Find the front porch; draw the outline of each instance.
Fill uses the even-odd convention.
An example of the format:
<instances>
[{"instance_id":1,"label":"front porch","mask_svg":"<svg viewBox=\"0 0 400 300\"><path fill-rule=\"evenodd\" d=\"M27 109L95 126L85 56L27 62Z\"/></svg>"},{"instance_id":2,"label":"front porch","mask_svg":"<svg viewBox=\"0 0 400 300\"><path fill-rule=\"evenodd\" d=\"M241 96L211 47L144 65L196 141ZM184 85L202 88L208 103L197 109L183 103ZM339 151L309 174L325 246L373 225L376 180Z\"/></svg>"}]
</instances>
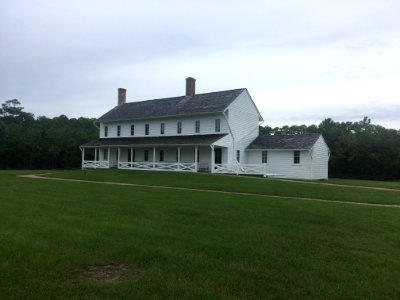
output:
<instances>
[{"instance_id":1,"label":"front porch","mask_svg":"<svg viewBox=\"0 0 400 300\"><path fill-rule=\"evenodd\" d=\"M201 171L206 172L212 172L217 169L213 166L217 163L227 163L227 148L220 147L200 145L198 146L170 146L148 147L144 146L126 147L81 147L82 153L82 169L103 169L115 167L119 169L138 170L169 171L197 172Z\"/></svg>"}]
</instances>

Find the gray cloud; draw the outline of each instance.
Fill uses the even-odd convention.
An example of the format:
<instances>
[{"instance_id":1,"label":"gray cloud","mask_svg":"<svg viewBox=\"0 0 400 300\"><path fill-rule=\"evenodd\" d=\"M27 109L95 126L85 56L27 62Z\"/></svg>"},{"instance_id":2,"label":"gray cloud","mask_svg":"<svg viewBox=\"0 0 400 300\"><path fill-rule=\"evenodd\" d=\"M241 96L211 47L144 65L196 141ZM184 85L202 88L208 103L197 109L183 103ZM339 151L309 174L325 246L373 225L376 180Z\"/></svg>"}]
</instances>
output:
<instances>
[{"instance_id":1,"label":"gray cloud","mask_svg":"<svg viewBox=\"0 0 400 300\"><path fill-rule=\"evenodd\" d=\"M303 58L299 53L316 52L319 48L334 49L339 45L355 56L362 56L372 48L378 53L390 47L400 27L400 22L396 15L400 8L399 1L337 1L328 3L315 0L266 2L257 0L250 5L243 1L153 1L76 1L16 0L2 3L0 14L0 43L2 47L0 54L0 101L16 98L20 99L26 108L38 115L54 116L63 113L69 116L97 116L114 105L116 87L129 87L128 94L134 99L144 99L182 94L183 76L203 76L198 88L205 91L246 86L260 94L269 86L285 88L313 78L316 87L321 81L355 78L367 70L368 65L333 68L325 67L309 75L295 73L292 65L282 66L282 72L271 67L277 59L274 55L280 55L279 62L284 64L286 55L290 64L295 63L293 56L301 63ZM310 63L331 60L326 55L313 57ZM393 111L382 111L382 115L391 116ZM354 114L350 107L347 114ZM304 67L304 73L310 71Z\"/></svg>"}]
</instances>

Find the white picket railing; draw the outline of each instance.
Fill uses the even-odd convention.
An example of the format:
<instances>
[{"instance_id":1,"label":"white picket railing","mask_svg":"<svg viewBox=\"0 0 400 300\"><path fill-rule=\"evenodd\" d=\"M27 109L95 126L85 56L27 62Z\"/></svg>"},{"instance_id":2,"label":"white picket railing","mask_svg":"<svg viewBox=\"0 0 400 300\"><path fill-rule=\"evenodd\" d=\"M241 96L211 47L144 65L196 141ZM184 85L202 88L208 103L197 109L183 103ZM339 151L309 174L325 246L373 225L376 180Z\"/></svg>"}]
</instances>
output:
<instances>
[{"instance_id":1,"label":"white picket railing","mask_svg":"<svg viewBox=\"0 0 400 300\"><path fill-rule=\"evenodd\" d=\"M150 162L119 162L118 168L121 169L126 169L147 170L170 171L183 171L196 172L197 170L197 164L195 163L166 163L154 162L156 163Z\"/></svg>"},{"instance_id":2,"label":"white picket railing","mask_svg":"<svg viewBox=\"0 0 400 300\"><path fill-rule=\"evenodd\" d=\"M109 168L109 162L107 161L90 161L86 160L82 162L82 169L89 168L95 168L93 169L102 168Z\"/></svg>"},{"instance_id":3,"label":"white picket railing","mask_svg":"<svg viewBox=\"0 0 400 300\"><path fill-rule=\"evenodd\" d=\"M240 175L238 174L259 175L263 175L264 177L268 175L273 175L271 174L267 174L267 169L266 164L216 164L215 163L213 172L216 173L224 173Z\"/></svg>"}]
</instances>

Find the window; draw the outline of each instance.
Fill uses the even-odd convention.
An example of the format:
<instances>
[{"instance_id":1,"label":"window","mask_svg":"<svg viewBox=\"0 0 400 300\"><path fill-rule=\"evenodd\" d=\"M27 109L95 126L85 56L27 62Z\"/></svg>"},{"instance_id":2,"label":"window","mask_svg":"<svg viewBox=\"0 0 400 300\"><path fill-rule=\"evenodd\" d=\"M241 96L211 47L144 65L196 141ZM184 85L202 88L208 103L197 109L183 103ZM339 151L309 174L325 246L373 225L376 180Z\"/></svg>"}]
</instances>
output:
<instances>
[{"instance_id":1,"label":"window","mask_svg":"<svg viewBox=\"0 0 400 300\"><path fill-rule=\"evenodd\" d=\"M119 124L117 127L117 136L120 136L121 134L121 127Z\"/></svg>"},{"instance_id":2,"label":"window","mask_svg":"<svg viewBox=\"0 0 400 300\"><path fill-rule=\"evenodd\" d=\"M268 161L268 151L262 151L262 163L267 163Z\"/></svg>"},{"instance_id":3,"label":"window","mask_svg":"<svg viewBox=\"0 0 400 300\"><path fill-rule=\"evenodd\" d=\"M135 132L135 127L132 123L131 128L131 136L134 136Z\"/></svg>"},{"instance_id":4,"label":"window","mask_svg":"<svg viewBox=\"0 0 400 300\"><path fill-rule=\"evenodd\" d=\"M294 153L294 164L300 164L300 152L299 150L295 150Z\"/></svg>"},{"instance_id":5,"label":"window","mask_svg":"<svg viewBox=\"0 0 400 300\"><path fill-rule=\"evenodd\" d=\"M164 134L165 130L165 125L166 124L162 123L160 125L160 134Z\"/></svg>"},{"instance_id":6,"label":"window","mask_svg":"<svg viewBox=\"0 0 400 300\"><path fill-rule=\"evenodd\" d=\"M128 162L135 162L135 149L128 149Z\"/></svg>"},{"instance_id":7,"label":"window","mask_svg":"<svg viewBox=\"0 0 400 300\"><path fill-rule=\"evenodd\" d=\"M195 133L200 133L200 120L196 120L195 123Z\"/></svg>"},{"instance_id":8,"label":"window","mask_svg":"<svg viewBox=\"0 0 400 300\"><path fill-rule=\"evenodd\" d=\"M240 162L240 150L237 150L236 153L236 158L237 162Z\"/></svg>"},{"instance_id":9,"label":"window","mask_svg":"<svg viewBox=\"0 0 400 300\"><path fill-rule=\"evenodd\" d=\"M164 150L160 150L159 153L159 161L162 162L164 161Z\"/></svg>"},{"instance_id":10,"label":"window","mask_svg":"<svg viewBox=\"0 0 400 300\"><path fill-rule=\"evenodd\" d=\"M108 126L105 126L104 129L104 136L107 137L108 135Z\"/></svg>"},{"instance_id":11,"label":"window","mask_svg":"<svg viewBox=\"0 0 400 300\"><path fill-rule=\"evenodd\" d=\"M148 161L149 155L149 151L148 150L144 150L144 161Z\"/></svg>"},{"instance_id":12,"label":"window","mask_svg":"<svg viewBox=\"0 0 400 300\"><path fill-rule=\"evenodd\" d=\"M108 151L109 150L105 149L103 151L103 160L106 161L108 160Z\"/></svg>"},{"instance_id":13,"label":"window","mask_svg":"<svg viewBox=\"0 0 400 300\"><path fill-rule=\"evenodd\" d=\"M145 124L145 135L149 135L149 124Z\"/></svg>"},{"instance_id":14,"label":"window","mask_svg":"<svg viewBox=\"0 0 400 300\"><path fill-rule=\"evenodd\" d=\"M182 133L182 123L183 122L179 121L177 123L177 133L180 134Z\"/></svg>"},{"instance_id":15,"label":"window","mask_svg":"<svg viewBox=\"0 0 400 300\"><path fill-rule=\"evenodd\" d=\"M215 132L220 132L220 119L216 119L215 122Z\"/></svg>"}]
</instances>

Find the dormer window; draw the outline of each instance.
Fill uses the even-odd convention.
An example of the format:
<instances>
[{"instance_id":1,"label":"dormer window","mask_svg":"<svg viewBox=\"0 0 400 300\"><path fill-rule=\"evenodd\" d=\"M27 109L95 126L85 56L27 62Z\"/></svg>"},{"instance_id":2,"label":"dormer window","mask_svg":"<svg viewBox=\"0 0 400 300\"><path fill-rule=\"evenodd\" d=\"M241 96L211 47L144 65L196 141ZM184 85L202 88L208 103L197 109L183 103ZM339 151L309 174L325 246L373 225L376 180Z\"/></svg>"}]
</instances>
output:
<instances>
[{"instance_id":1,"label":"dormer window","mask_svg":"<svg viewBox=\"0 0 400 300\"><path fill-rule=\"evenodd\" d=\"M220 132L220 119L216 119L215 122L215 132Z\"/></svg>"},{"instance_id":2,"label":"dormer window","mask_svg":"<svg viewBox=\"0 0 400 300\"><path fill-rule=\"evenodd\" d=\"M145 124L145 135L149 135L149 124Z\"/></svg>"},{"instance_id":3,"label":"dormer window","mask_svg":"<svg viewBox=\"0 0 400 300\"><path fill-rule=\"evenodd\" d=\"M182 133L182 123L183 122L179 121L177 123L177 133L180 134Z\"/></svg>"},{"instance_id":4,"label":"dormer window","mask_svg":"<svg viewBox=\"0 0 400 300\"><path fill-rule=\"evenodd\" d=\"M117 136L120 136L121 134L121 127L119 124L117 127Z\"/></svg>"}]
</instances>

